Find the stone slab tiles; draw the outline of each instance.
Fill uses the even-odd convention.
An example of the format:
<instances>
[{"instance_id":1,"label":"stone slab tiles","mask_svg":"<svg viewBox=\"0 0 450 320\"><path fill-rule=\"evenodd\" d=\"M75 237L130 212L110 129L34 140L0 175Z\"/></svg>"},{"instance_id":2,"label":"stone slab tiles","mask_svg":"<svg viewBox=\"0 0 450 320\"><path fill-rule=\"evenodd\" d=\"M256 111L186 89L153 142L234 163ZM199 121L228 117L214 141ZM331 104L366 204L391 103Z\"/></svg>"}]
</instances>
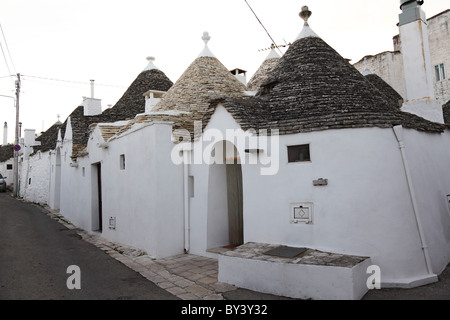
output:
<instances>
[{"instance_id":1,"label":"stone slab tiles","mask_svg":"<svg viewBox=\"0 0 450 320\"><path fill-rule=\"evenodd\" d=\"M224 252L219 256L220 281L233 284L241 288L298 299L339 300L360 300L368 290L366 283L366 271L371 264L371 259L367 257L361 257L325 252L309 249L295 257L287 258L268 255L266 253L280 246L278 245L258 243L247 243L231 251Z\"/></svg>"}]
</instances>

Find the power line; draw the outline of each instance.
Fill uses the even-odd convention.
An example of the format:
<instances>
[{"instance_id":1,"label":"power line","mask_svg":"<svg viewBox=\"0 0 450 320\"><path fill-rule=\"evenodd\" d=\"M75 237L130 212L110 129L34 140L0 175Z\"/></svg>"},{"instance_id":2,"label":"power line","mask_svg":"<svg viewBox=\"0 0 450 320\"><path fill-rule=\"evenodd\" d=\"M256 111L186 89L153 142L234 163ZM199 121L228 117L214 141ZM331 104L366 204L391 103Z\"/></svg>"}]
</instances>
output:
<instances>
[{"instance_id":1,"label":"power line","mask_svg":"<svg viewBox=\"0 0 450 320\"><path fill-rule=\"evenodd\" d=\"M91 83L85 82L84 82L69 80L58 79L45 77L36 76L26 75L22 75L22 77L34 78L39 79L52 81L70 83L81 84L86 85ZM99 86L115 87L120 88L127 88L124 86L113 85L105 84L99 84L97 83L94 85Z\"/></svg>"},{"instance_id":2,"label":"power line","mask_svg":"<svg viewBox=\"0 0 450 320\"><path fill-rule=\"evenodd\" d=\"M16 73L16 69L11 55L7 41L2 27L0 23L0 29L2 33L2 34L6 47L10 60L14 70L14 73Z\"/></svg>"},{"instance_id":3,"label":"power line","mask_svg":"<svg viewBox=\"0 0 450 320\"><path fill-rule=\"evenodd\" d=\"M271 40L275 47L279 50L281 54L283 54L279 48L276 44L276 42L275 42L270 34L261 21L258 17L255 12L247 1L248 0L244 0L250 9L253 13L256 18L263 28Z\"/></svg>"},{"instance_id":4,"label":"power line","mask_svg":"<svg viewBox=\"0 0 450 320\"><path fill-rule=\"evenodd\" d=\"M8 70L8 73L11 74L11 69L10 71L9 65L7 61L5 53L2 45L0 41L0 47L3 54L4 59L6 66ZM14 84L14 81L13 82Z\"/></svg>"},{"instance_id":5,"label":"power line","mask_svg":"<svg viewBox=\"0 0 450 320\"><path fill-rule=\"evenodd\" d=\"M10 60L15 72L15 67L13 62L11 56L5 36L3 30L0 23L0 28L5 44L7 50L10 58ZM11 76L12 73L10 69L9 64L6 57L5 52L2 44L0 40L0 46L4 59L8 72ZM10 78L13 84L15 84L14 79L13 81L12 77Z\"/></svg>"}]
</instances>

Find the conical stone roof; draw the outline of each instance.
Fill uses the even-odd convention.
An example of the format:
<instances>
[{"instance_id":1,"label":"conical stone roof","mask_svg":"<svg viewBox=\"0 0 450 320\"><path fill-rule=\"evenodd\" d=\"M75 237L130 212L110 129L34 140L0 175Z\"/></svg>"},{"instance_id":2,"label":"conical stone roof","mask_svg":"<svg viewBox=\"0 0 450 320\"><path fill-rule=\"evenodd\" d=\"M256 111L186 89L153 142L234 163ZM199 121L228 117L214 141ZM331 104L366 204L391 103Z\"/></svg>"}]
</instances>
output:
<instances>
[{"instance_id":1,"label":"conical stone roof","mask_svg":"<svg viewBox=\"0 0 450 320\"><path fill-rule=\"evenodd\" d=\"M6 145L0 146L0 162L4 162L9 160L14 157L14 145L12 144L8 144Z\"/></svg>"},{"instance_id":2,"label":"conical stone roof","mask_svg":"<svg viewBox=\"0 0 450 320\"><path fill-rule=\"evenodd\" d=\"M253 91L257 91L262 83L265 81L268 75L273 69L278 62L280 58L280 56L276 53L274 49L272 49L267 58L266 58L250 80L247 85L248 90Z\"/></svg>"},{"instance_id":3,"label":"conical stone roof","mask_svg":"<svg viewBox=\"0 0 450 320\"><path fill-rule=\"evenodd\" d=\"M288 134L331 129L373 127L390 127L400 124L408 128L434 132L442 132L445 127L439 124L430 122L422 118L399 110L398 104L387 101L372 84L341 56L324 41L320 38L305 23L308 32L302 32L298 38L290 47L277 64L258 91L256 97L245 99L228 99L223 103L245 129L279 129L281 134Z\"/></svg>"},{"instance_id":4,"label":"conical stone roof","mask_svg":"<svg viewBox=\"0 0 450 320\"><path fill-rule=\"evenodd\" d=\"M111 122L133 118L138 114L145 112L145 97L142 95L149 90L168 91L174 83L165 75L165 73L156 68L147 69L147 68L141 72L128 88L123 95L113 107L104 111L102 115L104 119L104 122Z\"/></svg>"},{"instance_id":5,"label":"conical stone roof","mask_svg":"<svg viewBox=\"0 0 450 320\"><path fill-rule=\"evenodd\" d=\"M194 127L194 121L203 120L210 107L212 101L229 97L234 98L241 98L245 96L246 86L234 77L224 65L212 54L207 45L210 38L206 31L202 38L205 42L205 47L197 58L190 65L176 82L164 95L161 100L152 110L149 114L140 115L131 121L116 134L119 135L131 129L135 124L144 123L148 123L154 121L168 121L173 122L174 137L184 136L185 130L189 131L193 139ZM208 123L204 122L203 127ZM178 130L183 129L182 133Z\"/></svg>"},{"instance_id":6,"label":"conical stone roof","mask_svg":"<svg viewBox=\"0 0 450 320\"><path fill-rule=\"evenodd\" d=\"M141 72L128 88L123 95L113 107L106 110L101 114L93 116L84 116L84 111L82 105L75 109L70 116L72 128L73 144L72 157L74 158L85 155L85 151L90 133L89 127L93 124L98 123L109 123L129 119L134 119L137 114L145 113L145 98L143 94L149 90L167 91L174 83L161 71L157 68L147 68ZM67 120L61 127L62 135L65 135Z\"/></svg>"},{"instance_id":7,"label":"conical stone roof","mask_svg":"<svg viewBox=\"0 0 450 320\"><path fill-rule=\"evenodd\" d=\"M448 101L443 107L444 121L446 125L450 125L450 101Z\"/></svg>"},{"instance_id":8,"label":"conical stone roof","mask_svg":"<svg viewBox=\"0 0 450 320\"><path fill-rule=\"evenodd\" d=\"M377 110L381 108L386 108L385 102L377 97L373 88L361 74L319 37L307 37L294 42L262 85L258 93L261 98L275 104L284 103L287 107L296 109L301 108L312 112L316 110L321 113L326 110L333 111L339 110L345 112L367 110Z\"/></svg>"},{"instance_id":9,"label":"conical stone roof","mask_svg":"<svg viewBox=\"0 0 450 320\"><path fill-rule=\"evenodd\" d=\"M202 115L207 111L212 100L229 97L243 97L246 87L229 72L225 67L217 58L209 56L200 56L190 65L180 78L163 97L153 110L154 112L169 111L182 111L192 113L192 120L201 119Z\"/></svg>"},{"instance_id":10,"label":"conical stone roof","mask_svg":"<svg viewBox=\"0 0 450 320\"><path fill-rule=\"evenodd\" d=\"M380 93L386 99L388 103L395 106L396 105L400 108L401 108L403 101L403 99L401 95L386 82L380 77L376 74L372 73L365 75L366 80L368 80Z\"/></svg>"},{"instance_id":11,"label":"conical stone roof","mask_svg":"<svg viewBox=\"0 0 450 320\"><path fill-rule=\"evenodd\" d=\"M37 141L41 142L41 145L37 146L33 146L33 153L36 153L38 151L44 152L55 149L57 144L58 133L60 129L63 125L60 121L58 121L55 123L48 129L39 136L36 140Z\"/></svg>"}]
</instances>

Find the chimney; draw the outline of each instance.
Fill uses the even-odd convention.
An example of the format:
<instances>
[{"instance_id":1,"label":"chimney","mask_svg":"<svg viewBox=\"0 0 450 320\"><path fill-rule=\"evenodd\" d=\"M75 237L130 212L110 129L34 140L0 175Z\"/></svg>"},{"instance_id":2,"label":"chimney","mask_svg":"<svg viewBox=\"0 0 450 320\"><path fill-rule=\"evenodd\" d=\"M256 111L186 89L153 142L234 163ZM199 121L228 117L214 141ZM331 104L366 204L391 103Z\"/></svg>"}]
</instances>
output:
<instances>
[{"instance_id":1,"label":"chimney","mask_svg":"<svg viewBox=\"0 0 450 320\"><path fill-rule=\"evenodd\" d=\"M32 129L25 129L24 132L24 141L25 147L29 147L34 146L35 142L35 138L36 134L35 135L36 130Z\"/></svg>"},{"instance_id":2,"label":"chimney","mask_svg":"<svg viewBox=\"0 0 450 320\"><path fill-rule=\"evenodd\" d=\"M238 68L235 69L230 71L236 78L237 79L246 86L247 86L246 71Z\"/></svg>"},{"instance_id":3,"label":"chimney","mask_svg":"<svg viewBox=\"0 0 450 320\"><path fill-rule=\"evenodd\" d=\"M93 116L102 114L101 99L98 99L94 98L94 81L96 80L90 80L91 94L91 98L83 97L83 101L81 105L84 107L84 116Z\"/></svg>"},{"instance_id":4,"label":"chimney","mask_svg":"<svg viewBox=\"0 0 450 320\"><path fill-rule=\"evenodd\" d=\"M145 113L149 113L152 112L153 108L157 105L166 92L162 91L152 90L150 90L143 94L145 98Z\"/></svg>"},{"instance_id":5,"label":"chimney","mask_svg":"<svg viewBox=\"0 0 450 320\"><path fill-rule=\"evenodd\" d=\"M23 148L23 152L26 159L33 151L33 147L41 145L41 141L35 141L36 137L36 130L34 129L25 129L24 131Z\"/></svg>"},{"instance_id":6,"label":"chimney","mask_svg":"<svg viewBox=\"0 0 450 320\"><path fill-rule=\"evenodd\" d=\"M421 7L424 1L412 0L400 0L402 13L399 16L399 25L404 68L404 72L405 102L402 108L403 111L415 114L431 121L443 123L442 107L435 97L434 85L428 35L428 27L425 13Z\"/></svg>"},{"instance_id":7,"label":"chimney","mask_svg":"<svg viewBox=\"0 0 450 320\"><path fill-rule=\"evenodd\" d=\"M7 139L8 129L7 122L4 123L3 134L3 146L7 145Z\"/></svg>"},{"instance_id":8,"label":"chimney","mask_svg":"<svg viewBox=\"0 0 450 320\"><path fill-rule=\"evenodd\" d=\"M91 98L94 99L94 84L95 80L90 80L91 86Z\"/></svg>"}]
</instances>

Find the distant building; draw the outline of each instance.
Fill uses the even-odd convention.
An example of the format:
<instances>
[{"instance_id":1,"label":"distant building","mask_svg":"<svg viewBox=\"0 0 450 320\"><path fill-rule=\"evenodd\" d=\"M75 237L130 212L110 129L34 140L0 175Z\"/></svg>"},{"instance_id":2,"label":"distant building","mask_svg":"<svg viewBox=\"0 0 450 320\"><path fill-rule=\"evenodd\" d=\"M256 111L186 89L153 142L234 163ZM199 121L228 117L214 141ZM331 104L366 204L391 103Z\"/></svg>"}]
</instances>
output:
<instances>
[{"instance_id":1,"label":"distant building","mask_svg":"<svg viewBox=\"0 0 450 320\"><path fill-rule=\"evenodd\" d=\"M6 182L8 187L10 187L13 183L13 179L14 151L14 145L12 144L7 144L0 146L0 172L4 178L5 176L6 178Z\"/></svg>"},{"instance_id":2,"label":"distant building","mask_svg":"<svg viewBox=\"0 0 450 320\"><path fill-rule=\"evenodd\" d=\"M428 19L427 20L432 72L436 99L444 103L450 101L450 8ZM367 68L379 76L390 85L403 97L405 96L404 74L402 44L402 40L400 35L396 35L393 39L394 50L366 56L353 65L362 73Z\"/></svg>"}]
</instances>

